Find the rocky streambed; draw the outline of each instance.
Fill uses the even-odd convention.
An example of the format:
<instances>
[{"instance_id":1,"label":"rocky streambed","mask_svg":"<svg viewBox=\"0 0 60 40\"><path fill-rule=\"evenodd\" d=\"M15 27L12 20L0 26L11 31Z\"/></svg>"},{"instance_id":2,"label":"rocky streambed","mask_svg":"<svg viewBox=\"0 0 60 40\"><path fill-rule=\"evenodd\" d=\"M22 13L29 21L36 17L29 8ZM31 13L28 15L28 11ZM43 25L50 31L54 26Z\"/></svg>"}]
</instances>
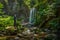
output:
<instances>
[{"instance_id":1,"label":"rocky streambed","mask_svg":"<svg viewBox=\"0 0 60 40\"><path fill-rule=\"evenodd\" d=\"M18 32L17 31L12 31L11 33L10 30L6 32L0 32L0 40L54 40L55 39L56 35L52 31L45 31L49 29L46 29L44 31L37 28L36 27L33 27L33 28L23 28ZM22 29L24 29L22 30ZM10 32L10 33L9 32ZM16 33L16 34L15 33Z\"/></svg>"}]
</instances>

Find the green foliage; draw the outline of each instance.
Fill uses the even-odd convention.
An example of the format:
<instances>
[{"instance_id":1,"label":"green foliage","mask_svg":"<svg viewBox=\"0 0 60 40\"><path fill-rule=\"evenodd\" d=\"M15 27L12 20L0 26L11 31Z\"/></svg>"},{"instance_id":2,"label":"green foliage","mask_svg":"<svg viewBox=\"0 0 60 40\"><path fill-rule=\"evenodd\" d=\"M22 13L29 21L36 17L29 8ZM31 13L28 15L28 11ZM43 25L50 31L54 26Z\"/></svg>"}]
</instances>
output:
<instances>
[{"instance_id":1,"label":"green foliage","mask_svg":"<svg viewBox=\"0 0 60 40\"><path fill-rule=\"evenodd\" d=\"M35 21L35 24L37 26L37 28L33 30L33 27L32 30L34 34L36 33L36 34L40 34L36 36L40 36L41 32L43 32L44 34L43 35L45 35L45 32L46 32L46 36L45 37L47 36L47 38L45 40L51 40L55 38L52 35L49 35L49 34L55 34L51 32L55 32L55 31L58 28L58 25L59 25L59 20L60 20L59 18L60 18L60 17L59 18L58 17L55 17L57 15L55 14L55 5L57 3L57 4L60 4L60 1L59 0L14 0L14 1L11 0L9 2L8 0L4 0L5 1L6 5L3 5L2 3L0 3L0 30L5 30L5 28L7 28L7 30L6 31L8 34L12 34L13 33L14 34L16 32L14 27L14 19L13 16L8 16L8 15L4 14L3 7L5 9L5 6L7 7L8 12L12 15L14 15L15 12L17 13L17 16L19 15L20 16L18 13L18 12L21 13L21 10L22 12L25 12L24 10L27 8L28 11L26 11L26 12L29 12L28 8L30 9L30 8L33 8L33 7L36 8L36 13L34 17L35 19L34 21ZM24 31L26 31L24 29L27 28L24 26L24 27L21 24L22 21L21 21L22 19L21 18L18 19L17 17L17 20L16 20L17 22L16 23L17 23L17 29L18 29L17 32L20 32L20 33ZM42 24L45 24L43 25L43 28L39 28L41 24L42 25ZM14 5L17 6L15 10ZM12 4L12 3L18 3L16 5L15 4ZM13 8L14 8L14 12L13 12ZM25 15L24 13L23 15ZM50 20L48 20L50 18ZM47 29L45 29L46 27ZM11 2L11 5L10 2ZM21 6L21 9L20 9ZM25 8L25 7L27 7ZM25 9L24 8L25 8ZM8 13L7 13L8 14ZM21 14L22 15L22 14ZM27 16L27 15L26 15ZM24 18L25 19L25 18ZM47 20L47 21L46 20ZM46 22L45 21L46 21Z\"/></svg>"},{"instance_id":2,"label":"green foliage","mask_svg":"<svg viewBox=\"0 0 60 40\"><path fill-rule=\"evenodd\" d=\"M5 30L5 27L9 26L13 26L14 24L14 22L13 17L5 15L4 16L0 16L0 30Z\"/></svg>"},{"instance_id":3,"label":"green foliage","mask_svg":"<svg viewBox=\"0 0 60 40\"><path fill-rule=\"evenodd\" d=\"M0 9L3 8L3 5L4 4L0 3Z\"/></svg>"},{"instance_id":4,"label":"green foliage","mask_svg":"<svg viewBox=\"0 0 60 40\"><path fill-rule=\"evenodd\" d=\"M38 8L38 10L36 14L37 15L36 18L36 24L42 24L42 22L46 20L48 17L55 16L55 9L54 8L56 3L54 2L56 1L50 1L53 3L51 3L46 0L45 1L43 0L39 1L42 3L39 3L37 10Z\"/></svg>"},{"instance_id":5,"label":"green foliage","mask_svg":"<svg viewBox=\"0 0 60 40\"><path fill-rule=\"evenodd\" d=\"M58 27L59 22L59 18L56 18L50 21L48 22L50 23L48 23L51 28L53 29L57 29Z\"/></svg>"},{"instance_id":6,"label":"green foliage","mask_svg":"<svg viewBox=\"0 0 60 40\"><path fill-rule=\"evenodd\" d=\"M4 17L4 19L1 15L0 20L0 27L11 26L13 26L14 20L13 22L13 17L9 16L8 17Z\"/></svg>"},{"instance_id":7,"label":"green foliage","mask_svg":"<svg viewBox=\"0 0 60 40\"><path fill-rule=\"evenodd\" d=\"M2 9L4 8L2 3L0 3L0 15L3 14L4 14L4 13Z\"/></svg>"},{"instance_id":8,"label":"green foliage","mask_svg":"<svg viewBox=\"0 0 60 40\"><path fill-rule=\"evenodd\" d=\"M50 5L46 3L47 4L42 4L44 5L40 6L39 13L42 15L51 16L49 15L54 15L54 11L53 6L54 8L54 3Z\"/></svg>"},{"instance_id":9,"label":"green foliage","mask_svg":"<svg viewBox=\"0 0 60 40\"><path fill-rule=\"evenodd\" d=\"M31 0L24 0L24 2L30 9L30 4Z\"/></svg>"},{"instance_id":10,"label":"green foliage","mask_svg":"<svg viewBox=\"0 0 60 40\"><path fill-rule=\"evenodd\" d=\"M38 4L38 0L24 0L24 2L29 8L30 10L30 8L38 6L39 2Z\"/></svg>"}]
</instances>

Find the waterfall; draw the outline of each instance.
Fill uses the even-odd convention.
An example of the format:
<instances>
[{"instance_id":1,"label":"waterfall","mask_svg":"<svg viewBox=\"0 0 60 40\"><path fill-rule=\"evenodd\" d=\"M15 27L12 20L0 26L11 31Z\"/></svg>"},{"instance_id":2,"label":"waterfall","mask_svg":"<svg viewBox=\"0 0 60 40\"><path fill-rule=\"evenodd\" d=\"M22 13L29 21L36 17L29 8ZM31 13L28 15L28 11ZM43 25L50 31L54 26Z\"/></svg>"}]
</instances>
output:
<instances>
[{"instance_id":1,"label":"waterfall","mask_svg":"<svg viewBox=\"0 0 60 40\"><path fill-rule=\"evenodd\" d=\"M30 9L29 21L29 24L33 25L34 24L34 20L35 12L35 8L34 7Z\"/></svg>"}]
</instances>

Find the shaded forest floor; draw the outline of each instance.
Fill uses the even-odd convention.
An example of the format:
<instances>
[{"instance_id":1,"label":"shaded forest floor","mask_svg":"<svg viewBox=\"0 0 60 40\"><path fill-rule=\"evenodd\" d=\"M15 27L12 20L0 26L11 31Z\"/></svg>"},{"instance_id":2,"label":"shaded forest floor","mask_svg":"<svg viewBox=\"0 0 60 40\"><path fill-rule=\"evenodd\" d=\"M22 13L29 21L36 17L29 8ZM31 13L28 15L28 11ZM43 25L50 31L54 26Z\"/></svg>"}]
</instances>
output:
<instances>
[{"instance_id":1,"label":"shaded forest floor","mask_svg":"<svg viewBox=\"0 0 60 40\"><path fill-rule=\"evenodd\" d=\"M27 29L29 28L22 28L19 30L15 30L13 31L9 30L5 31L5 35L3 31L3 34L0 34L0 40L55 40L56 36L54 33L54 29L53 31L51 30L46 29L42 30L44 29L40 29L35 27L31 28Z\"/></svg>"}]
</instances>

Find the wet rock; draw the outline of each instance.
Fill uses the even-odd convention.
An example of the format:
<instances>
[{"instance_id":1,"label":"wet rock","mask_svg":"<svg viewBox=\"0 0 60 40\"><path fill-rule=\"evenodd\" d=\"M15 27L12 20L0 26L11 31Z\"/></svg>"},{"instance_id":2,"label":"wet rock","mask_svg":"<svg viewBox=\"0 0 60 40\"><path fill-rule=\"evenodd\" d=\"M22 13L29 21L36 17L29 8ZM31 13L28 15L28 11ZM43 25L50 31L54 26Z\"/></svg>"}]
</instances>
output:
<instances>
[{"instance_id":1,"label":"wet rock","mask_svg":"<svg viewBox=\"0 0 60 40\"><path fill-rule=\"evenodd\" d=\"M20 40L20 38L19 37L15 37L15 40Z\"/></svg>"},{"instance_id":2,"label":"wet rock","mask_svg":"<svg viewBox=\"0 0 60 40\"><path fill-rule=\"evenodd\" d=\"M31 34L30 30L29 29L23 32L21 33L28 35L26 34Z\"/></svg>"},{"instance_id":3,"label":"wet rock","mask_svg":"<svg viewBox=\"0 0 60 40\"><path fill-rule=\"evenodd\" d=\"M18 35L16 36L21 38L25 35L21 34L17 34Z\"/></svg>"},{"instance_id":4,"label":"wet rock","mask_svg":"<svg viewBox=\"0 0 60 40\"><path fill-rule=\"evenodd\" d=\"M0 34L0 36L4 36L4 34Z\"/></svg>"}]
</instances>

